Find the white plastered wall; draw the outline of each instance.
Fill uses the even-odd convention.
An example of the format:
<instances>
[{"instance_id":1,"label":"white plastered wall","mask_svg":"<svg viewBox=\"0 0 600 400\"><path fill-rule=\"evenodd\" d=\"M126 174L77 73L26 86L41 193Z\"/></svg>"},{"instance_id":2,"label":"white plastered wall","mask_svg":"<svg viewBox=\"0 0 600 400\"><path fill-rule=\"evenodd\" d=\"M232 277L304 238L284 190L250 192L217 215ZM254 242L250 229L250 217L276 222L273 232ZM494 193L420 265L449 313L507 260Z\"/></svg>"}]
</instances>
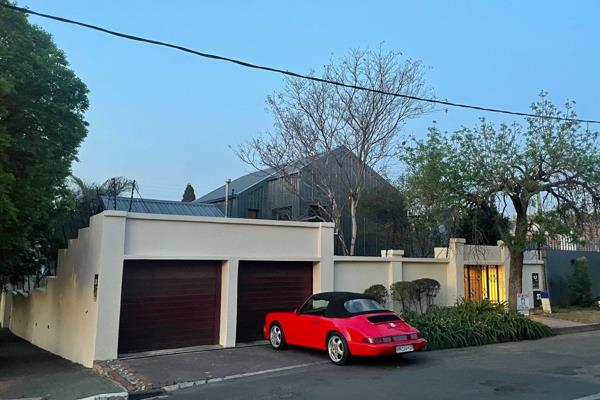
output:
<instances>
[{"instance_id":1,"label":"white plastered wall","mask_svg":"<svg viewBox=\"0 0 600 400\"><path fill-rule=\"evenodd\" d=\"M544 266L543 261L537 260L525 260L523 267L523 280L522 282L523 292L529 294L530 301L530 305L533 306L534 302L534 290L546 291L545 285ZM532 275L534 273L538 273L539 281L539 289L533 289Z\"/></svg>"},{"instance_id":2,"label":"white plastered wall","mask_svg":"<svg viewBox=\"0 0 600 400\"><path fill-rule=\"evenodd\" d=\"M388 288L394 283L400 281L410 281L422 278L436 279L440 283L441 289L434 302L439 305L452 305L457 298L449 298L447 278L449 259L433 258L405 258L402 251L396 250L389 250L381 257L334 257L334 263L335 283L334 287L336 291L348 291L361 293L370 286L380 284Z\"/></svg>"},{"instance_id":3,"label":"white plastered wall","mask_svg":"<svg viewBox=\"0 0 600 400\"><path fill-rule=\"evenodd\" d=\"M435 304L450 306L455 304L458 299L464 296L464 265L498 265L505 274L503 294L508 293L508 280L510 263L509 254L503 243L499 242L497 246L477 246L465 245L465 239L450 239L449 248L436 248L434 252L436 258L404 258L402 250L394 250L382 251L382 257L335 257L335 290L361 292L372 285L381 284L389 288L392 283L399 281L411 281L422 278L429 278L437 280L440 284L441 288L435 300ZM531 274L537 271L540 275L540 289L544 289L543 261L537 260L525 260L523 274L523 291L533 296L531 280Z\"/></svg>"},{"instance_id":4,"label":"white plastered wall","mask_svg":"<svg viewBox=\"0 0 600 400\"><path fill-rule=\"evenodd\" d=\"M333 224L139 214L116 211L106 211L91 218L89 227L79 231L79 238L69 242L69 248L59 252L58 276L48 279L47 289L34 291L25 296L20 294L3 296L0 307L11 312L2 316L2 324L9 322L10 329L19 336L42 348L89 367L96 361L117 358L119 319L123 264L128 259L213 260L222 261L221 289L220 344L227 347L236 345L237 281L239 262L247 260L278 261L301 261L313 263L313 292L345 290L361 292L376 282L388 286L393 282L423 278L434 278L442 285L436 301L440 305L451 305L462 295L465 258L470 262L472 258L462 239L451 239L449 249L436 249L436 259L406 258L401 250L388 250L380 257L333 257ZM486 262L490 264L506 259L504 250L490 246ZM94 301L94 277L98 274L98 298ZM536 267L526 267L527 275Z\"/></svg>"},{"instance_id":5,"label":"white plastered wall","mask_svg":"<svg viewBox=\"0 0 600 400\"><path fill-rule=\"evenodd\" d=\"M222 262L221 312L219 342L226 347L235 345L237 306L237 273L240 261L249 260L278 261L301 261L313 263L313 282L315 291L332 291L334 282L333 261L333 225L328 223L312 223L162 215L140 214L117 211L106 211L91 218L89 228L80 229L78 239L69 241L69 248L59 252L58 276L49 278L47 290L37 290L26 295L15 295L13 304L10 308L10 329L17 335L46 350L91 368L95 360L117 359L121 291L124 259L215 260ZM98 274L97 300L94 300L94 277ZM2 308L11 299L2 297Z\"/></svg>"},{"instance_id":6,"label":"white plastered wall","mask_svg":"<svg viewBox=\"0 0 600 400\"><path fill-rule=\"evenodd\" d=\"M57 276L48 278L46 290L37 289L26 295L20 294L14 295L11 311L10 328L12 332L35 345L91 368L95 357L95 347L98 310L98 302L94 300L94 275L100 273L101 251L101 244L105 235L104 226L105 219L101 216L91 217L89 228L80 229L78 239L69 241L69 249L59 250Z\"/></svg>"}]
</instances>

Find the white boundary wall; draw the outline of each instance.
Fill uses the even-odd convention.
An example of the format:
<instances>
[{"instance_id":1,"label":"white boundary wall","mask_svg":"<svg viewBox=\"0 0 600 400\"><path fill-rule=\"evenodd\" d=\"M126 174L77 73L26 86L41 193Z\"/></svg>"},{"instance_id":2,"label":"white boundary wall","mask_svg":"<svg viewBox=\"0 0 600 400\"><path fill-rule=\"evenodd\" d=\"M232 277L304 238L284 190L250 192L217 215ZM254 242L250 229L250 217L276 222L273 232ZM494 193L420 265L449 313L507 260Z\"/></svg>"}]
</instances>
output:
<instances>
[{"instance_id":1,"label":"white boundary wall","mask_svg":"<svg viewBox=\"0 0 600 400\"><path fill-rule=\"evenodd\" d=\"M13 304L10 319L10 328L13 333L44 349L91 368L94 357L98 308L98 304L93 297L93 285L94 275L99 273L101 257L99 243L103 242L103 218L94 217L90 227L80 230L78 239L69 241L69 249L61 250L58 255L59 265L57 277L48 277L46 290L34 290L26 296L19 294L13 296Z\"/></svg>"},{"instance_id":2,"label":"white boundary wall","mask_svg":"<svg viewBox=\"0 0 600 400\"><path fill-rule=\"evenodd\" d=\"M404 252L400 250L392 250L382 251L382 257L334 257L334 289L340 291L362 292L371 285L380 284L388 288L394 283L400 281L411 281L422 278L436 279L440 283L441 289L434 302L439 305L453 305L459 297L463 295L463 276L464 262L463 258L464 244L464 239L451 239L449 249L438 254L439 258L408 258L403 256Z\"/></svg>"},{"instance_id":3,"label":"white boundary wall","mask_svg":"<svg viewBox=\"0 0 600 400\"><path fill-rule=\"evenodd\" d=\"M464 269L466 265L498 265L504 275L504 286L501 290L501 294L505 295L508 291L510 259L508 252L501 241L497 246L475 246L465 245L465 239L451 239L449 248L435 248L435 258L408 258L403 256L403 250L392 250L382 251L382 257L334 257L334 288L338 291L345 291L362 292L371 285L380 284L388 288L396 281L411 281L422 278L437 279L441 287L434 303L441 306L450 306L455 304L458 299L464 296ZM540 280L540 290L544 290L544 262L531 254L526 254L523 269L523 287L525 293L529 293L532 307L533 303L532 272L538 273ZM392 300L388 299L388 306Z\"/></svg>"},{"instance_id":4,"label":"white boundary wall","mask_svg":"<svg viewBox=\"0 0 600 400\"><path fill-rule=\"evenodd\" d=\"M2 306L13 300L8 324L12 332L38 346L75 362L92 368L94 360L117 359L118 335L123 264L128 259L209 260L222 260L222 288L220 328L220 343L224 346L235 346L237 308L237 271L240 260L289 261L313 262L313 290L317 292L333 290L333 224L160 215L106 211L91 218L89 227L80 230L78 239L69 241L69 248L59 252L58 276L48 279L47 289L34 291L25 296L21 294L3 296ZM97 299L94 299L94 277L97 273L98 279Z\"/></svg>"},{"instance_id":5,"label":"white boundary wall","mask_svg":"<svg viewBox=\"0 0 600 400\"><path fill-rule=\"evenodd\" d=\"M235 346L237 315L237 282L239 262L245 260L280 261L301 261L313 263L313 292L337 290L361 292L375 283L388 287L396 281L432 278L441 283L441 289L435 301L440 305L452 305L464 292L463 283L465 263L507 265L504 248L493 246L483 249L484 259L476 259L474 250L461 239L451 239L449 248L436 249L436 258L406 258L401 250L384 250L381 257L333 257L334 224L142 214L117 211L106 211L91 218L89 227L79 231L79 238L69 241L68 249L59 251L58 276L49 278L46 290L35 290L27 295L4 292L0 301L0 324L9 327L17 335L46 350L91 368L95 360L115 359L117 355L123 263L128 259L217 260L222 262L220 331L219 340L223 347ZM524 270L524 287L531 286L531 272L541 271L541 261L528 261ZM94 275L98 275L97 297L94 298Z\"/></svg>"}]
</instances>

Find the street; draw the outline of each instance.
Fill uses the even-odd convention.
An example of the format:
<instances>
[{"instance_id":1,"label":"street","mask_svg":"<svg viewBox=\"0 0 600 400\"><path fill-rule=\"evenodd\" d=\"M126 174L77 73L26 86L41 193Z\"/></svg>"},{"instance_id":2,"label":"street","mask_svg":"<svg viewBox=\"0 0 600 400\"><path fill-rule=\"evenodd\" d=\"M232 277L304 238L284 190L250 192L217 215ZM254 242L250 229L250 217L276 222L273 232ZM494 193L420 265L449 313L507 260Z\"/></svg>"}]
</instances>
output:
<instances>
[{"instance_id":1,"label":"street","mask_svg":"<svg viewBox=\"0 0 600 400\"><path fill-rule=\"evenodd\" d=\"M574 399L590 396L589 399L600 399L600 331L558 336L542 340L501 344L461 349L412 354L399 359L379 359L359 360L350 366L340 367L328 363L316 362L310 365L278 372L272 372L207 384L170 393L169 398L182 400L187 399L365 399L371 400L400 398L405 399ZM281 357L289 357L285 353L308 352L302 349L290 349L282 352Z\"/></svg>"}]
</instances>

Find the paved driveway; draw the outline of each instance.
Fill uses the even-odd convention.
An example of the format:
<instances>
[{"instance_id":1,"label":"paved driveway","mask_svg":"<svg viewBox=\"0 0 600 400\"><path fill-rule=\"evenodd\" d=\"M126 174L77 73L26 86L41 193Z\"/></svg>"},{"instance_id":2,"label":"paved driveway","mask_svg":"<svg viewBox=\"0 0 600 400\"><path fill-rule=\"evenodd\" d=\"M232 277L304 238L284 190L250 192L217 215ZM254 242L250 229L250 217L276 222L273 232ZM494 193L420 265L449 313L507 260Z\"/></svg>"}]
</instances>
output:
<instances>
[{"instance_id":1,"label":"paved driveway","mask_svg":"<svg viewBox=\"0 0 600 400\"><path fill-rule=\"evenodd\" d=\"M105 363L111 368L141 381L145 389L158 388L183 382L202 382L210 380L227 379L241 375L263 374L267 372L295 369L310 365L320 364L329 362L324 352L298 348L279 352L271 349L269 345L253 346L203 351L166 355L162 355L118 360ZM134 387L128 388L135 391Z\"/></svg>"},{"instance_id":2,"label":"paved driveway","mask_svg":"<svg viewBox=\"0 0 600 400\"><path fill-rule=\"evenodd\" d=\"M81 398L101 393L123 392L123 389L119 387L109 380L96 374L91 370L45 351L15 336L6 329L0 329L0 399L7 399L37 397L45 397L49 400L59 399L68 400Z\"/></svg>"},{"instance_id":3,"label":"paved driveway","mask_svg":"<svg viewBox=\"0 0 600 400\"><path fill-rule=\"evenodd\" d=\"M401 359L384 359L362 360L353 365L341 367L319 362L326 358L323 354L294 349L272 353L284 360L315 360L312 364L302 367L269 372L207 384L171 393L170 398L181 400L194 399L329 399L337 398L378 400L383 399L573 399L600 393L600 331L565 335L534 341L501 344L453 350L428 352L408 355ZM268 348L256 348L253 360L263 356L270 357ZM600 399L600 395L588 399Z\"/></svg>"}]
</instances>

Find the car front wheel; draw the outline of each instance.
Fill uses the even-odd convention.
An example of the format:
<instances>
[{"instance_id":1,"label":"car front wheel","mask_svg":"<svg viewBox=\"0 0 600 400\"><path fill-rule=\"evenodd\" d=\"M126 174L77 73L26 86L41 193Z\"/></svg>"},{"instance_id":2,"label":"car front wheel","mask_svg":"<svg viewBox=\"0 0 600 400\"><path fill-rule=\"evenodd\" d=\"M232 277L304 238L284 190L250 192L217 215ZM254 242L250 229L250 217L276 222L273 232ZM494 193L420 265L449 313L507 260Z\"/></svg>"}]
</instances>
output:
<instances>
[{"instance_id":1,"label":"car front wheel","mask_svg":"<svg viewBox=\"0 0 600 400\"><path fill-rule=\"evenodd\" d=\"M350 352L348 348L347 343L345 339L341 334L337 333L333 333L328 337L327 347L327 351L330 359L334 364L339 365L343 365L347 363L350 359Z\"/></svg>"},{"instance_id":2,"label":"car front wheel","mask_svg":"<svg viewBox=\"0 0 600 400\"><path fill-rule=\"evenodd\" d=\"M270 343L273 349L280 350L284 348L286 344L285 337L283 330L278 323L274 323L271 325L269 339L270 337Z\"/></svg>"}]
</instances>

